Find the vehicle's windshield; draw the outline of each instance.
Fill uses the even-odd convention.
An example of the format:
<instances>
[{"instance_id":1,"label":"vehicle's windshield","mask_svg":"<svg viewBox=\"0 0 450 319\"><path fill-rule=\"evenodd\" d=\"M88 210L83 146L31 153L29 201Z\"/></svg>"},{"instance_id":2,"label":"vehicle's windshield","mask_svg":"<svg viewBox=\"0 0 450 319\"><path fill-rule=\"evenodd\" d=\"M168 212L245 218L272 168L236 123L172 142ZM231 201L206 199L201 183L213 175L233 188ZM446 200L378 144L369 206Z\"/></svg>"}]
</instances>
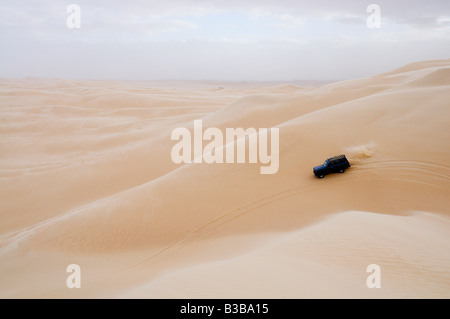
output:
<instances>
[{"instance_id":1,"label":"vehicle's windshield","mask_svg":"<svg viewBox=\"0 0 450 319\"><path fill-rule=\"evenodd\" d=\"M328 162L329 163L327 159L324 163L324 166L328 166Z\"/></svg>"}]
</instances>

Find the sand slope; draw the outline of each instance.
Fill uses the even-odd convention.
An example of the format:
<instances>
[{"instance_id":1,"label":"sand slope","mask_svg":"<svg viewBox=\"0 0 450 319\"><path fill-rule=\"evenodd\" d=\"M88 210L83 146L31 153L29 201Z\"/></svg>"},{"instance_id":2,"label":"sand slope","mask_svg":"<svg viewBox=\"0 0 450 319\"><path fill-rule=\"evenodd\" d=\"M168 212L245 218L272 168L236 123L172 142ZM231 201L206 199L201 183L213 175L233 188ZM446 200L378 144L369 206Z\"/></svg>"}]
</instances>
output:
<instances>
[{"instance_id":1,"label":"sand slope","mask_svg":"<svg viewBox=\"0 0 450 319\"><path fill-rule=\"evenodd\" d=\"M321 86L275 85L215 83L76 81L49 79L1 80L0 173L1 196L0 217L0 297L18 297L70 298L75 297L143 297L147 298L196 297L288 298L343 297L450 297L450 278L448 274L450 233L448 198L450 194L450 108L450 60L419 62L370 78L339 82ZM192 128L194 119L202 119L204 127L278 127L280 131L280 169L275 175L259 175L259 164L174 164L170 159L172 129L180 126ZM320 181L312 175L312 168L327 157L344 152L353 166L344 174L333 174ZM66 265L78 263L82 270L82 289L66 288ZM373 263L380 265L382 272L382 289L369 289L366 285L366 266Z\"/></svg>"}]
</instances>

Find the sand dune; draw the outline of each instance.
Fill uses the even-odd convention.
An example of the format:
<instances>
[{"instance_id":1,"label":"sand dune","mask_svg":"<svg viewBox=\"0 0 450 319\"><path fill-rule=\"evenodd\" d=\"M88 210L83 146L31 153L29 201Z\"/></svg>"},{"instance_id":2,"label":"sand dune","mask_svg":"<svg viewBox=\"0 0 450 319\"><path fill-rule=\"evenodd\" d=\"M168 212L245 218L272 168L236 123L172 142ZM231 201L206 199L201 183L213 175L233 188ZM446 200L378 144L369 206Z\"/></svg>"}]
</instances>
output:
<instances>
[{"instance_id":1,"label":"sand dune","mask_svg":"<svg viewBox=\"0 0 450 319\"><path fill-rule=\"evenodd\" d=\"M275 298L357 297L378 298L405 297L450 297L449 248L450 125L450 59L415 63L370 78L339 82L313 87L296 83L265 85L258 83L77 81L50 79L1 79L0 173L1 193L0 219L0 297L87 298L107 297L182 298L210 297ZM204 127L280 128L280 170L274 175L259 175L259 164L174 164L171 159L171 131L177 127L193 128L193 119L202 119ZM311 169L329 156L346 153L352 166L346 173L315 178ZM78 263L82 270L82 289L66 288L66 265ZM375 263L382 268L382 288L370 290L366 285L366 266Z\"/></svg>"}]
</instances>

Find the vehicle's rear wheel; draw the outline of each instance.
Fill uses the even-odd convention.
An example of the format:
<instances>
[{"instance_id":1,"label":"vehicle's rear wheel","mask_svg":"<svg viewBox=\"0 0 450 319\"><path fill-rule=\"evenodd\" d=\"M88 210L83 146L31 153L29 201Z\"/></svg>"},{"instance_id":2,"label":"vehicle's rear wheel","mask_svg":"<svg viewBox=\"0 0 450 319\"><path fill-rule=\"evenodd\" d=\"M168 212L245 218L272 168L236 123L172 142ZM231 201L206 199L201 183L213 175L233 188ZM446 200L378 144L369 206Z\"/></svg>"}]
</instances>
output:
<instances>
[{"instance_id":1,"label":"vehicle's rear wheel","mask_svg":"<svg viewBox=\"0 0 450 319\"><path fill-rule=\"evenodd\" d=\"M324 175L322 174L317 176L320 178L324 178Z\"/></svg>"},{"instance_id":2,"label":"vehicle's rear wheel","mask_svg":"<svg viewBox=\"0 0 450 319\"><path fill-rule=\"evenodd\" d=\"M340 173L344 173L345 170L344 169L340 169L339 172Z\"/></svg>"}]
</instances>

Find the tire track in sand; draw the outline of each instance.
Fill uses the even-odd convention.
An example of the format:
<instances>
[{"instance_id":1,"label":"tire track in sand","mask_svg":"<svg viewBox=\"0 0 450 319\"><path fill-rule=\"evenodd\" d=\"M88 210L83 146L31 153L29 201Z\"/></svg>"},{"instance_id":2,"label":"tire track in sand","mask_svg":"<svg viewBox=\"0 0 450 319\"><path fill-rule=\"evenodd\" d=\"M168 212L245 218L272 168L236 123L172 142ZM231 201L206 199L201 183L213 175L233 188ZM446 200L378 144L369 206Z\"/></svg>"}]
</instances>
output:
<instances>
[{"instance_id":1,"label":"tire track in sand","mask_svg":"<svg viewBox=\"0 0 450 319\"><path fill-rule=\"evenodd\" d=\"M250 213L256 209L266 206L274 202L285 199L303 192L314 190L320 186L312 187L307 185L305 186L292 188L278 193L272 194L266 197L260 198L238 208L232 210L220 216L215 218L191 231L183 238L163 248L151 256L124 268L115 271L114 273L125 271L131 268L139 266L145 263L153 264L165 257L169 256L183 248L196 240L206 236L215 229L240 217Z\"/></svg>"}]
</instances>

